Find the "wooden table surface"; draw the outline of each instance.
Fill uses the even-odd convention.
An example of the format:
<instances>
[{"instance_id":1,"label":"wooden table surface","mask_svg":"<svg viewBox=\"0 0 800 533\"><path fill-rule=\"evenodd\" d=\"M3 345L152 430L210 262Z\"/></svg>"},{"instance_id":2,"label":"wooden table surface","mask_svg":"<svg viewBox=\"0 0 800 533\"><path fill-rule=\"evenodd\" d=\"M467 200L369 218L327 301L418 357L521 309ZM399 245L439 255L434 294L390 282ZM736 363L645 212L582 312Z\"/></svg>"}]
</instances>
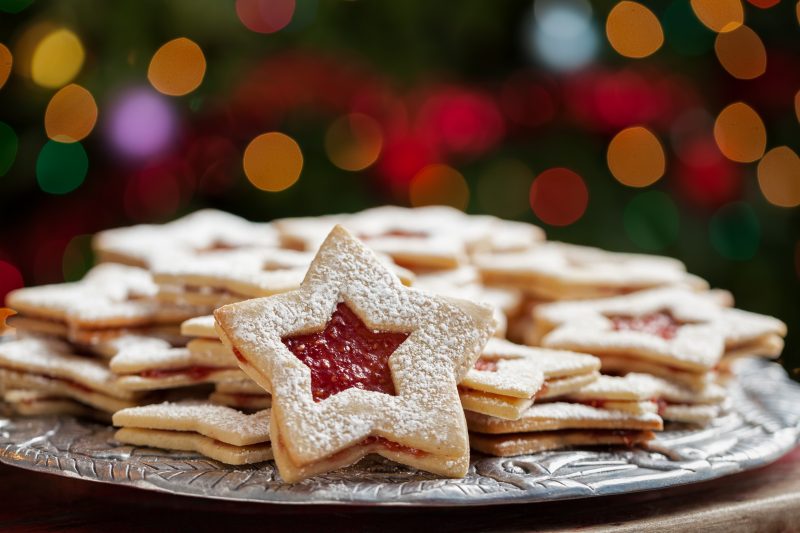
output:
<instances>
[{"instance_id":1,"label":"wooden table surface","mask_svg":"<svg viewBox=\"0 0 800 533\"><path fill-rule=\"evenodd\" d=\"M107 485L37 473L0 465L0 531L139 531L147 529L227 532L252 530L305 532L310 530L339 531L402 531L408 533L427 531L575 531L691 531L695 532L716 531L800 531L800 451L799 447L779 461L761 469L716 480L672 489L622 496L615 496L553 503L454 509L401 509L279 506L275 505L241 504L167 495L131 488Z\"/></svg>"}]
</instances>

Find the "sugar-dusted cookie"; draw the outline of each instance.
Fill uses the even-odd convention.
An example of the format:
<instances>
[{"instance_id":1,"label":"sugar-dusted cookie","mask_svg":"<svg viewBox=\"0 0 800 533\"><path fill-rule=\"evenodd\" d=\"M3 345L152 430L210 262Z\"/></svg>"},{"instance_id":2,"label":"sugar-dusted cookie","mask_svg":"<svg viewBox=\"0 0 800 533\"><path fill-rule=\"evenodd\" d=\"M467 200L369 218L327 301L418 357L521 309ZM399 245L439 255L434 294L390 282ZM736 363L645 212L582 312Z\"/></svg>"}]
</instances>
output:
<instances>
[{"instance_id":1,"label":"sugar-dusted cookie","mask_svg":"<svg viewBox=\"0 0 800 533\"><path fill-rule=\"evenodd\" d=\"M53 339L25 338L8 342L0 343L0 379L4 384L4 389L22 388L31 389L69 398L101 410L110 412L133 405L141 398L141 394L123 389L116 384L115 377L103 362L90 358L74 355L69 345Z\"/></svg>"},{"instance_id":2,"label":"sugar-dusted cookie","mask_svg":"<svg viewBox=\"0 0 800 533\"><path fill-rule=\"evenodd\" d=\"M657 256L615 253L593 248L556 242L548 242L521 253L512 253L479 255L474 259L486 285L514 287L539 298L552 300L594 298L626 293L648 288L670 285L689 285L700 289L707 288L707 284L698 278L688 275L683 264L675 259Z\"/></svg>"},{"instance_id":3,"label":"sugar-dusted cookie","mask_svg":"<svg viewBox=\"0 0 800 533\"><path fill-rule=\"evenodd\" d=\"M544 346L587 352L601 357L610 356L638 359L686 372L704 373L715 367L727 350L746 348L748 352L766 355L775 355L771 342L785 335L786 326L775 318L720 306L713 296L681 288L662 288L606 299L572 302L560 302L536 307L537 326L550 331L541 338Z\"/></svg>"},{"instance_id":4,"label":"sugar-dusted cookie","mask_svg":"<svg viewBox=\"0 0 800 533\"><path fill-rule=\"evenodd\" d=\"M93 268L82 280L75 282L18 289L8 294L7 303L19 313L11 322L19 331L46 334L66 338L80 344L92 344L105 341L118 335L149 331L153 328L176 325L190 317L198 315L198 309L192 307L161 304L154 299L157 289L149 272L138 268L114 264L104 264Z\"/></svg>"},{"instance_id":5,"label":"sugar-dusted cookie","mask_svg":"<svg viewBox=\"0 0 800 533\"><path fill-rule=\"evenodd\" d=\"M153 263L173 255L184 257L200 254L208 251L246 247L278 247L278 237L272 226L265 223L254 223L228 213L209 209L197 211L175 221L161 225L139 225L106 230L95 235L92 245L99 261L120 263L147 268Z\"/></svg>"},{"instance_id":6,"label":"sugar-dusted cookie","mask_svg":"<svg viewBox=\"0 0 800 533\"><path fill-rule=\"evenodd\" d=\"M473 449L494 456L505 457L529 454L574 447L599 446L624 446L629 447L644 444L655 438L655 434L648 430L597 430L567 429L569 430L548 431L513 434L504 434L496 435L476 433L470 433L470 444Z\"/></svg>"},{"instance_id":7,"label":"sugar-dusted cookie","mask_svg":"<svg viewBox=\"0 0 800 533\"><path fill-rule=\"evenodd\" d=\"M284 480L291 482L353 462L371 452L398 462L448 476L464 476L469 460L467 432L456 386L476 360L495 327L489 307L406 288L373 253L342 227L335 227L324 241L299 290L226 306L215 311L219 337L236 354L242 369L265 389L272 392L271 430L276 463Z\"/></svg>"},{"instance_id":8,"label":"sugar-dusted cookie","mask_svg":"<svg viewBox=\"0 0 800 533\"><path fill-rule=\"evenodd\" d=\"M11 408L15 414L23 416L68 415L86 418L90 418L101 421L110 421L110 415L68 398L43 392L33 389L13 389L4 393L3 399Z\"/></svg>"},{"instance_id":9,"label":"sugar-dusted cookie","mask_svg":"<svg viewBox=\"0 0 800 533\"><path fill-rule=\"evenodd\" d=\"M571 352L522 346L500 339L491 339L484 348L482 354L460 384L459 390L463 407L468 410L504 418L517 419L538 398L543 398L557 394L563 394L596 380L601 361L593 356Z\"/></svg>"},{"instance_id":10,"label":"sugar-dusted cookie","mask_svg":"<svg viewBox=\"0 0 800 533\"><path fill-rule=\"evenodd\" d=\"M196 452L224 463L237 465L261 462L272 458L269 424L270 410L263 410L249 415L227 407L205 403L186 402L182 403L171 403L167 402L121 410L113 415L113 425L121 427L114 437L121 442L141 446Z\"/></svg>"},{"instance_id":11,"label":"sugar-dusted cookie","mask_svg":"<svg viewBox=\"0 0 800 533\"><path fill-rule=\"evenodd\" d=\"M205 315L191 318L183 322L180 327L181 334L182 334L188 337L200 337L200 338L217 340L219 339L215 329L215 321L213 315Z\"/></svg>"},{"instance_id":12,"label":"sugar-dusted cookie","mask_svg":"<svg viewBox=\"0 0 800 533\"><path fill-rule=\"evenodd\" d=\"M249 379L243 380L228 380L216 383L214 392L209 396L209 400L213 403L245 410L250 410L263 409L271 407L271 395L255 382Z\"/></svg>"},{"instance_id":13,"label":"sugar-dusted cookie","mask_svg":"<svg viewBox=\"0 0 800 533\"><path fill-rule=\"evenodd\" d=\"M239 368L235 359L229 350L218 353L201 350L191 351L187 348L160 347L149 345L131 345L120 351L110 360L109 367L117 376L117 386L127 390L157 390L189 386L205 383L234 379L240 379L245 377Z\"/></svg>"}]
</instances>

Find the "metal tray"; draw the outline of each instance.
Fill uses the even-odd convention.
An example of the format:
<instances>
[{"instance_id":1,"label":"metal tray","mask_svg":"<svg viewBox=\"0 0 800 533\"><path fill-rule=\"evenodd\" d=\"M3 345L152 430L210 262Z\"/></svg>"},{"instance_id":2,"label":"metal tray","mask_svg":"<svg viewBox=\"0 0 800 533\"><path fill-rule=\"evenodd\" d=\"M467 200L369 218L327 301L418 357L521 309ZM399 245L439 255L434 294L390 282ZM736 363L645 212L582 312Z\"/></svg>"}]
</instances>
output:
<instances>
[{"instance_id":1,"label":"metal tray","mask_svg":"<svg viewBox=\"0 0 800 533\"><path fill-rule=\"evenodd\" d=\"M467 478L457 480L440 478L369 457L352 467L292 485L282 482L271 462L241 467L227 466L194 454L164 451L120 445L113 440L113 428L69 417L16 418L0 416L0 462L24 468L76 478L206 498L280 504L339 504L385 506L461 506L538 502L616 494L657 489L706 480L752 469L772 462L794 448L800 436L800 385L792 382L781 367L763 360L740 360L731 389L732 409L708 428L697 430L669 426L646 450L614 448L578 449L505 458L475 455Z\"/></svg>"}]
</instances>

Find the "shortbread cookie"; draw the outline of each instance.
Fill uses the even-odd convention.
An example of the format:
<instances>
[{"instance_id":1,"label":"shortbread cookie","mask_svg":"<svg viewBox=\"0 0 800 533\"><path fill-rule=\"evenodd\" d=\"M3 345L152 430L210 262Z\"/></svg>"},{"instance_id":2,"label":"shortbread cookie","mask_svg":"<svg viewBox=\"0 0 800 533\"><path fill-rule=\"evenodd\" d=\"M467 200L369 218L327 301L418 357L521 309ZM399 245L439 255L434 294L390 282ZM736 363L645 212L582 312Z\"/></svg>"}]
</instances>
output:
<instances>
[{"instance_id":1,"label":"shortbread cookie","mask_svg":"<svg viewBox=\"0 0 800 533\"><path fill-rule=\"evenodd\" d=\"M24 416L67 415L95 419L104 418L110 421L109 414L102 415L97 411L85 405L65 397L53 396L34 390L27 390L22 389L9 391L4 394L3 399L11 408L16 415Z\"/></svg>"},{"instance_id":2,"label":"shortbread cookie","mask_svg":"<svg viewBox=\"0 0 800 533\"><path fill-rule=\"evenodd\" d=\"M271 224L250 222L231 214L220 211L205 209L190 214L182 218L164 225L140 225L106 230L95 235L92 245L99 261L120 263L147 268L168 256L190 257L209 251L247 247L275 248L278 244L278 237Z\"/></svg>"},{"instance_id":3,"label":"shortbread cookie","mask_svg":"<svg viewBox=\"0 0 800 533\"><path fill-rule=\"evenodd\" d=\"M180 330L182 334L188 337L199 337L209 339L218 340L219 338L216 332L215 325L215 320L213 315L205 315L203 316L194 317L183 322L180 327Z\"/></svg>"},{"instance_id":4,"label":"shortbread cookie","mask_svg":"<svg viewBox=\"0 0 800 533\"><path fill-rule=\"evenodd\" d=\"M553 386L569 392L597 378L600 361L593 356L565 351L543 349L517 345L505 340L490 339L478 360L462 381L459 388L462 405L466 409L490 415L513 419L517 418L533 403L535 398L544 396ZM563 383L557 383L564 378L572 378Z\"/></svg>"},{"instance_id":5,"label":"shortbread cookie","mask_svg":"<svg viewBox=\"0 0 800 533\"><path fill-rule=\"evenodd\" d=\"M276 463L284 480L290 482L349 463L368 453L377 453L398 462L448 476L464 476L469 460L467 432L456 386L476 360L494 328L490 307L438 296L404 287L373 253L341 227L336 227L320 248L299 290L226 306L215 311L219 337L236 355L244 372L273 395L271 428Z\"/></svg>"},{"instance_id":6,"label":"shortbread cookie","mask_svg":"<svg viewBox=\"0 0 800 533\"><path fill-rule=\"evenodd\" d=\"M153 297L158 289L148 272L138 268L112 264L96 266L79 282L25 288L10 292L6 302L21 314L13 318L12 325L22 332L38 333L66 338L78 344L87 345L103 342L120 335L146 332L151 333L149 329L178 324L190 317L199 314L197 309L191 307L159 304Z\"/></svg>"},{"instance_id":7,"label":"shortbread cookie","mask_svg":"<svg viewBox=\"0 0 800 533\"><path fill-rule=\"evenodd\" d=\"M221 382L215 384L215 391L209 396L209 400L213 403L245 410L265 409L271 406L271 395L255 382L249 379L243 380L229 380Z\"/></svg>"},{"instance_id":8,"label":"shortbread cookie","mask_svg":"<svg viewBox=\"0 0 800 533\"><path fill-rule=\"evenodd\" d=\"M544 346L587 352L601 357L607 355L641 359L684 371L702 373L714 368L728 349L734 350L746 347L753 352L768 355L771 340L785 335L786 326L775 318L720 306L713 298L683 288L664 288L605 299L574 302L561 302L540 306L536 310L537 327L551 327L550 331L541 339Z\"/></svg>"},{"instance_id":9,"label":"shortbread cookie","mask_svg":"<svg viewBox=\"0 0 800 533\"><path fill-rule=\"evenodd\" d=\"M520 433L572 429L649 430L661 430L663 426L662 419L655 413L632 414L575 403L563 402L550 402L532 405L518 420L508 420L472 412L466 412L467 423L471 432L494 434Z\"/></svg>"},{"instance_id":10,"label":"shortbread cookie","mask_svg":"<svg viewBox=\"0 0 800 533\"><path fill-rule=\"evenodd\" d=\"M158 390L196 385L204 383L212 383L225 380L245 378L232 356L219 359L218 354L201 351L192 352L187 348L155 348L134 346L120 351L110 360L109 367L117 376L117 386L127 390ZM227 357L230 352L224 352Z\"/></svg>"},{"instance_id":11,"label":"shortbread cookie","mask_svg":"<svg viewBox=\"0 0 800 533\"><path fill-rule=\"evenodd\" d=\"M652 431L622 430L591 430L571 429L566 430L497 435L470 433L470 443L472 448L483 453L495 456L504 457L529 454L574 447L599 446L624 446L629 447L644 444L656 437Z\"/></svg>"},{"instance_id":12,"label":"shortbread cookie","mask_svg":"<svg viewBox=\"0 0 800 533\"><path fill-rule=\"evenodd\" d=\"M122 410L114 414L113 425L122 427L114 437L121 442L136 445L197 452L224 463L237 465L261 462L272 458L269 428L270 411L266 410L248 415L227 407L205 403L163 403Z\"/></svg>"},{"instance_id":13,"label":"shortbread cookie","mask_svg":"<svg viewBox=\"0 0 800 533\"><path fill-rule=\"evenodd\" d=\"M626 293L648 288L670 285L696 285L698 289L707 288L707 284L698 278L689 276L681 262L670 258L637 254L624 254L605 251L600 249L555 242L547 242L523 253L478 255L474 260L486 285L513 287L520 289L535 297L552 300L594 298Z\"/></svg>"},{"instance_id":14,"label":"shortbread cookie","mask_svg":"<svg viewBox=\"0 0 800 533\"><path fill-rule=\"evenodd\" d=\"M12 309L8 308L0 308L0 336L7 335L12 333L11 328L6 322L8 318L15 315L17 313Z\"/></svg>"},{"instance_id":15,"label":"shortbread cookie","mask_svg":"<svg viewBox=\"0 0 800 533\"><path fill-rule=\"evenodd\" d=\"M4 388L23 388L43 391L74 399L98 409L111 412L134 404L142 395L122 389L116 385L114 376L103 362L72 354L69 346L62 342L50 339L24 338L0 344L0 379L6 384Z\"/></svg>"}]
</instances>

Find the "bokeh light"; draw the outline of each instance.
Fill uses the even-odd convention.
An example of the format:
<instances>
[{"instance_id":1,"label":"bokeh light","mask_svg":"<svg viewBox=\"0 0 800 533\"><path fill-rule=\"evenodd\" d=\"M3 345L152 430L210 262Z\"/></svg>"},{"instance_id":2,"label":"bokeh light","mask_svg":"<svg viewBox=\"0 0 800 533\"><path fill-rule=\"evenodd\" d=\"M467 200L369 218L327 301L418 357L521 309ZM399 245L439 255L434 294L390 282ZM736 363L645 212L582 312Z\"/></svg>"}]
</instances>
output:
<instances>
[{"instance_id":1,"label":"bokeh light","mask_svg":"<svg viewBox=\"0 0 800 533\"><path fill-rule=\"evenodd\" d=\"M148 221L168 218L176 212L180 206L181 196L180 188L173 169L159 165L138 170L127 182L123 198L123 204L125 212L132 220L141 221Z\"/></svg>"},{"instance_id":2,"label":"bokeh light","mask_svg":"<svg viewBox=\"0 0 800 533\"><path fill-rule=\"evenodd\" d=\"M761 235L760 223L753 209L749 204L742 202L736 202L725 205L715 212L710 221L710 238L712 246L719 254L728 259L742 261L752 259L756 254L760 245Z\"/></svg>"},{"instance_id":3,"label":"bokeh light","mask_svg":"<svg viewBox=\"0 0 800 533\"><path fill-rule=\"evenodd\" d=\"M0 43L0 89L4 86L10 74L12 67L13 61L13 57L10 51L4 44Z\"/></svg>"},{"instance_id":4,"label":"bokeh light","mask_svg":"<svg viewBox=\"0 0 800 533\"><path fill-rule=\"evenodd\" d=\"M76 84L70 84L59 90L52 98L47 107L44 120L46 133L50 139L66 143L79 141L89 135L95 126L98 115L98 110L94 98L88 90Z\"/></svg>"},{"instance_id":5,"label":"bokeh light","mask_svg":"<svg viewBox=\"0 0 800 533\"><path fill-rule=\"evenodd\" d=\"M651 55L661 47L664 41L664 35L660 22L650 9L637 2L624 0L615 5L610 12L606 22L606 34L610 44L620 55L632 58L642 58Z\"/></svg>"},{"instance_id":6,"label":"bokeh light","mask_svg":"<svg viewBox=\"0 0 800 533\"><path fill-rule=\"evenodd\" d=\"M758 164L757 173L760 189L764 196L771 204L782 207L794 207L800 205L800 157L790 148L786 146L780 146L770 150Z\"/></svg>"},{"instance_id":7,"label":"bokeh light","mask_svg":"<svg viewBox=\"0 0 800 533\"><path fill-rule=\"evenodd\" d=\"M766 71L767 63L767 54L763 43L758 35L748 27L743 25L732 31L718 34L715 43L715 49L718 60L725 70L734 77L740 79L752 79L761 75Z\"/></svg>"},{"instance_id":8,"label":"bokeh light","mask_svg":"<svg viewBox=\"0 0 800 533\"><path fill-rule=\"evenodd\" d=\"M794 100L794 102L795 112L799 123L800 121L800 91L799 89L795 95Z\"/></svg>"},{"instance_id":9,"label":"bokeh light","mask_svg":"<svg viewBox=\"0 0 800 533\"><path fill-rule=\"evenodd\" d=\"M707 208L716 208L741 196L742 182L742 176L741 167L724 157L710 132L703 135L686 141L681 144L678 152L680 160L675 173L675 179L682 196L696 205Z\"/></svg>"},{"instance_id":10,"label":"bokeh light","mask_svg":"<svg viewBox=\"0 0 800 533\"><path fill-rule=\"evenodd\" d=\"M383 144L383 134L380 126L372 117L359 113L354 113L338 118L328 129L325 136L325 150L332 163L339 168L350 171L360 171L372 165L379 157Z\"/></svg>"},{"instance_id":11,"label":"bokeh light","mask_svg":"<svg viewBox=\"0 0 800 533\"><path fill-rule=\"evenodd\" d=\"M589 196L588 190L582 178L572 170L561 167L557 167L546 170L537 176L531 186L529 198L531 208L536 216L545 223L554 226L568 226L581 218L587 208Z\"/></svg>"},{"instance_id":12,"label":"bokeh light","mask_svg":"<svg viewBox=\"0 0 800 533\"><path fill-rule=\"evenodd\" d=\"M94 258L91 247L92 234L81 234L70 239L64 250L62 262L62 270L64 281L70 282L80 280L93 264Z\"/></svg>"},{"instance_id":13,"label":"bokeh light","mask_svg":"<svg viewBox=\"0 0 800 533\"><path fill-rule=\"evenodd\" d=\"M18 139L16 134L10 126L4 122L0 121L0 176L4 176L9 170L15 161L18 148Z\"/></svg>"},{"instance_id":14,"label":"bokeh light","mask_svg":"<svg viewBox=\"0 0 800 533\"><path fill-rule=\"evenodd\" d=\"M303 165L303 156L299 145L291 137L279 132L270 132L259 135L251 141L245 150L243 160L244 172L250 182L258 189L271 192L283 191L293 185L299 178Z\"/></svg>"},{"instance_id":15,"label":"bokeh light","mask_svg":"<svg viewBox=\"0 0 800 533\"><path fill-rule=\"evenodd\" d=\"M189 39L181 37L170 41L161 46L152 57L148 70L148 79L155 89L164 94L174 96L179 96L187 94L197 89L203 80L206 69L206 60L201 48L194 42Z\"/></svg>"},{"instance_id":16,"label":"bokeh light","mask_svg":"<svg viewBox=\"0 0 800 533\"><path fill-rule=\"evenodd\" d=\"M766 9L774 6L778 4L781 0L747 0L750 4L762 9Z\"/></svg>"},{"instance_id":17,"label":"bokeh light","mask_svg":"<svg viewBox=\"0 0 800 533\"><path fill-rule=\"evenodd\" d=\"M523 162L513 159L503 159L496 162L483 172L477 183L475 198L481 210L494 215L509 218L520 218L527 214L529 209L529 203L528 194L534 178L532 171Z\"/></svg>"},{"instance_id":18,"label":"bokeh light","mask_svg":"<svg viewBox=\"0 0 800 533\"><path fill-rule=\"evenodd\" d=\"M51 194L60 195L68 193L78 188L84 181L88 168L88 157L82 145L77 142L66 144L50 140L44 145L39 154L36 164L36 175L38 184L43 191Z\"/></svg>"},{"instance_id":19,"label":"bokeh light","mask_svg":"<svg viewBox=\"0 0 800 533\"><path fill-rule=\"evenodd\" d=\"M158 93L148 88L134 88L126 91L118 96L109 107L108 115L108 125L109 139L112 145L121 155L135 159L149 158L165 151L174 140L178 126L175 112L166 99Z\"/></svg>"},{"instance_id":20,"label":"bokeh light","mask_svg":"<svg viewBox=\"0 0 800 533\"><path fill-rule=\"evenodd\" d=\"M698 19L711 30L720 33L733 31L744 23L744 9L740 0L691 0L690 4Z\"/></svg>"},{"instance_id":21,"label":"bokeh light","mask_svg":"<svg viewBox=\"0 0 800 533\"><path fill-rule=\"evenodd\" d=\"M713 47L715 34L699 21L693 12L689 3L685 0L673 0L664 12L662 22L666 36L666 40L669 46L680 54L694 56L704 54Z\"/></svg>"},{"instance_id":22,"label":"bokeh light","mask_svg":"<svg viewBox=\"0 0 800 533\"><path fill-rule=\"evenodd\" d=\"M679 230L679 213L675 204L668 194L658 191L647 191L639 194L630 201L624 210L623 217L625 231L631 241L642 249L651 252L658 252L677 241Z\"/></svg>"},{"instance_id":23,"label":"bokeh light","mask_svg":"<svg viewBox=\"0 0 800 533\"><path fill-rule=\"evenodd\" d=\"M0 259L0 303L4 302L6 295L11 291L22 287L24 283L23 278L18 268L9 262Z\"/></svg>"},{"instance_id":24,"label":"bokeh light","mask_svg":"<svg viewBox=\"0 0 800 533\"><path fill-rule=\"evenodd\" d=\"M766 130L763 122L757 113L749 106L741 101L728 106L720 112L715 122L714 129L714 137L721 152L729 159L739 162L754 162L763 156L766 146Z\"/></svg>"},{"instance_id":25,"label":"bokeh light","mask_svg":"<svg viewBox=\"0 0 800 533\"><path fill-rule=\"evenodd\" d=\"M31 77L36 84L46 88L58 88L70 82L79 72L83 64L85 56L83 46L77 36L70 30L62 28L50 33L42 39L36 47L31 60Z\"/></svg>"},{"instance_id":26,"label":"bokeh light","mask_svg":"<svg viewBox=\"0 0 800 533\"><path fill-rule=\"evenodd\" d=\"M34 0L0 0L0 11L7 12L5 13L15 14L20 12L29 6Z\"/></svg>"},{"instance_id":27,"label":"bokeh light","mask_svg":"<svg viewBox=\"0 0 800 533\"><path fill-rule=\"evenodd\" d=\"M587 0L535 0L533 16L528 19L524 33L529 52L535 58L551 69L559 71L573 71L585 66L595 57L599 46L599 36L592 20L592 8Z\"/></svg>"},{"instance_id":28,"label":"bokeh light","mask_svg":"<svg viewBox=\"0 0 800 533\"><path fill-rule=\"evenodd\" d=\"M652 184L664 175L666 162L664 152L661 144L657 137L648 129L640 126L636 126L620 131L612 140L608 147L607 160L610 171L619 182L632 187L644 187Z\"/></svg>"},{"instance_id":29,"label":"bokeh light","mask_svg":"<svg viewBox=\"0 0 800 533\"><path fill-rule=\"evenodd\" d=\"M445 205L454 207L465 211L469 201L469 188L463 176L456 170L446 165L434 164L425 167L416 174L409 185L409 198L411 205L415 207L433 205Z\"/></svg>"},{"instance_id":30,"label":"bokeh light","mask_svg":"<svg viewBox=\"0 0 800 533\"><path fill-rule=\"evenodd\" d=\"M236 0L235 8L240 21L249 29L254 32L267 34L276 32L287 26L292 20L296 6L295 0Z\"/></svg>"}]
</instances>

